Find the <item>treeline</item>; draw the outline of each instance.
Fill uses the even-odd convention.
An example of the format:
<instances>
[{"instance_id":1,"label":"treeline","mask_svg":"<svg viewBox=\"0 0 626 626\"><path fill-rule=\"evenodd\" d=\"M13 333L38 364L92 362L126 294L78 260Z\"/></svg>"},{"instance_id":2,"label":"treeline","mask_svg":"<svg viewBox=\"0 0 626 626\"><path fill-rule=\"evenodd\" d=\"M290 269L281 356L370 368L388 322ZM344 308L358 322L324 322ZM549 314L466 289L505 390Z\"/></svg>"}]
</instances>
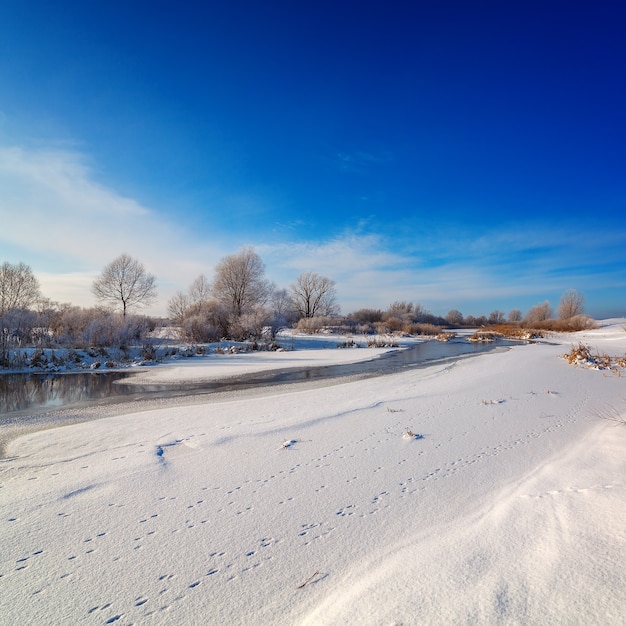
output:
<instances>
[{"instance_id":1,"label":"treeline","mask_svg":"<svg viewBox=\"0 0 626 626\"><path fill-rule=\"evenodd\" d=\"M464 316L459 310L452 310L444 317L433 315L419 304L397 300L385 310L364 308L344 316L340 315L334 280L313 272L304 272L287 288L279 288L265 277L265 265L252 247L244 247L237 253L224 257L216 267L213 278L199 275L185 291L179 291L168 301L168 320L159 320L132 312L155 302L157 295L156 280L138 260L124 254L106 266L91 288L99 306L87 308L53 302L41 295L38 282L30 267L22 263L0 265L0 367L10 367L20 350L27 347L81 349L100 347L114 347L125 350L144 341L157 325L168 324L175 328L181 340L192 343L207 343L224 339L257 341L264 337L270 342L280 328L290 327L311 333L327 329L358 334L436 334L445 328L500 326L506 324L529 328L560 330L580 330L594 324L584 313L584 297L573 290L566 292L559 302L556 319L550 303L546 301L533 307L524 315L517 308L507 314L496 309L486 316Z\"/></svg>"},{"instance_id":2,"label":"treeline","mask_svg":"<svg viewBox=\"0 0 626 626\"><path fill-rule=\"evenodd\" d=\"M364 308L345 316L332 319L301 320L297 326L313 331L330 326L339 331L363 334L372 334L403 333L411 335L435 335L444 329L459 328L478 328L510 326L525 329L565 331L577 331L592 327L594 323L592 319L584 314L584 296L573 289L564 293L559 302L556 317L549 302L545 301L529 309L524 316L518 308L507 313L496 309L488 315L474 316L470 315L466 316L456 309L450 310L445 317L433 315L421 305L403 301L396 301L385 310Z\"/></svg>"},{"instance_id":3,"label":"treeline","mask_svg":"<svg viewBox=\"0 0 626 626\"><path fill-rule=\"evenodd\" d=\"M61 304L41 296L39 284L30 267L23 263L13 264L5 262L0 266L0 367L7 368L21 365L24 360L24 349L35 348L41 351L46 348L65 348L69 351L97 347L114 347L125 350L141 341L156 326L156 321L146 316L121 314L104 307L83 308L69 304Z\"/></svg>"},{"instance_id":4,"label":"treeline","mask_svg":"<svg viewBox=\"0 0 626 626\"><path fill-rule=\"evenodd\" d=\"M182 340L195 343L205 343L223 339L246 340L273 339L278 328L295 325L302 319L331 318L339 314L334 280L312 272L302 273L289 288L279 288L265 277L265 267L259 255L249 246L235 254L224 257L217 266L213 281L201 274L185 292L178 292L168 303L168 319L159 321L133 312L153 303L157 299L156 277L146 271L142 263L124 253L104 268L100 276L93 282L92 291L100 306L85 308L53 302L41 295L39 284L30 267L21 262L15 265L5 262L0 266L0 368L19 365L20 351L26 348L56 348L79 349L114 347L125 350L144 341L159 323L172 325Z\"/></svg>"},{"instance_id":5,"label":"treeline","mask_svg":"<svg viewBox=\"0 0 626 626\"><path fill-rule=\"evenodd\" d=\"M177 327L183 339L194 342L211 342L225 337L238 340L257 339L265 332L272 338L279 328L296 325L302 320L329 318L339 314L334 280L312 272L301 273L289 288L279 288L265 277L265 267L259 255L250 247L245 247L235 254L224 257L217 266L212 281L205 275L198 276L185 292L179 290L168 303L168 315L171 323Z\"/></svg>"}]
</instances>

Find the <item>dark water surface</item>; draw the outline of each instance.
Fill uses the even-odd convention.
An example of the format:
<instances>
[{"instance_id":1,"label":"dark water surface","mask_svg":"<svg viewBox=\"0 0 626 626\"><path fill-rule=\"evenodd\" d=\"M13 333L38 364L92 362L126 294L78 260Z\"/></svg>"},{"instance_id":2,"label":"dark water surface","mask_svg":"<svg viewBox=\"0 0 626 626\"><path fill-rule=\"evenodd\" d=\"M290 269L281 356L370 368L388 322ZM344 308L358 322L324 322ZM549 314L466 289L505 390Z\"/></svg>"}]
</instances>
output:
<instances>
[{"instance_id":1,"label":"dark water surface","mask_svg":"<svg viewBox=\"0 0 626 626\"><path fill-rule=\"evenodd\" d=\"M139 400L172 398L299 382L324 380L350 376L370 377L388 374L442 360L482 353L504 346L515 345L511 342L501 341L485 344L475 344L460 339L447 342L430 341L385 354L372 360L358 363L296 369L276 370L246 375L233 379L191 384L127 385L123 384L124 379L133 376L132 372L48 373L11 374L0 375L0 424L19 415L40 414L47 411Z\"/></svg>"}]
</instances>

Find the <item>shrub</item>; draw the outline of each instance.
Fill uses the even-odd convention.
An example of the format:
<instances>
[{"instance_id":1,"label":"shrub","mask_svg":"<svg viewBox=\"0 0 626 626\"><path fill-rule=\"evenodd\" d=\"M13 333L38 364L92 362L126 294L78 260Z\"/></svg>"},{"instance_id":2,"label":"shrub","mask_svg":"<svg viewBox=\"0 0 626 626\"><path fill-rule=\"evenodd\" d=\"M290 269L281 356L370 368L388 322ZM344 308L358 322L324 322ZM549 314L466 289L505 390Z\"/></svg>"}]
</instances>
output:
<instances>
[{"instance_id":1,"label":"shrub","mask_svg":"<svg viewBox=\"0 0 626 626\"><path fill-rule=\"evenodd\" d=\"M524 318L524 324L527 326L532 326L550 319L552 318L552 308L547 300L542 303L533 307L529 310Z\"/></svg>"},{"instance_id":2,"label":"shrub","mask_svg":"<svg viewBox=\"0 0 626 626\"><path fill-rule=\"evenodd\" d=\"M530 340L544 337L545 333L541 330L537 329L524 328L519 325L506 324L492 327L492 331L506 338L522 340Z\"/></svg>"},{"instance_id":3,"label":"shrub","mask_svg":"<svg viewBox=\"0 0 626 626\"><path fill-rule=\"evenodd\" d=\"M527 323L526 318L522 324L523 328L531 328L544 331L563 332L575 332L592 329L596 327L595 321L587 315L578 315L567 319L548 319L534 322L533 324Z\"/></svg>"},{"instance_id":4,"label":"shrub","mask_svg":"<svg viewBox=\"0 0 626 626\"><path fill-rule=\"evenodd\" d=\"M349 348L355 348L359 347L354 340L350 340L337 344L336 348L340 349Z\"/></svg>"},{"instance_id":5,"label":"shrub","mask_svg":"<svg viewBox=\"0 0 626 626\"><path fill-rule=\"evenodd\" d=\"M590 347L580 342L577 346L573 346L570 352L563 355L566 361L570 364L584 366L602 370L610 370L619 375L619 367L626 365L626 357L612 357L607 354L592 354Z\"/></svg>"},{"instance_id":6,"label":"shrub","mask_svg":"<svg viewBox=\"0 0 626 626\"><path fill-rule=\"evenodd\" d=\"M471 335L467 340L471 342L481 343L486 342L491 342L495 340L500 337L499 333L491 331L477 331Z\"/></svg>"},{"instance_id":7,"label":"shrub","mask_svg":"<svg viewBox=\"0 0 626 626\"><path fill-rule=\"evenodd\" d=\"M330 317L322 316L313 316L315 317L301 318L294 327L301 332L314 333L318 333L324 330L333 323L334 319Z\"/></svg>"},{"instance_id":8,"label":"shrub","mask_svg":"<svg viewBox=\"0 0 626 626\"><path fill-rule=\"evenodd\" d=\"M388 347L396 348L400 345L392 338L379 337L375 337L368 340L368 347L373 348L390 348Z\"/></svg>"}]
</instances>

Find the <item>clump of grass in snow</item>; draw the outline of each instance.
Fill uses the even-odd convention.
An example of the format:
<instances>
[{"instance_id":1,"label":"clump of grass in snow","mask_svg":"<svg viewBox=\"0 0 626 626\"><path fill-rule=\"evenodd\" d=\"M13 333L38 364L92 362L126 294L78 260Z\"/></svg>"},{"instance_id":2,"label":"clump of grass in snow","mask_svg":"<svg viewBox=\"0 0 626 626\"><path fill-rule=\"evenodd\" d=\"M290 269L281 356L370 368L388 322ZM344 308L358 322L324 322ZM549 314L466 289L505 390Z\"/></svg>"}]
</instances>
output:
<instances>
[{"instance_id":1,"label":"clump of grass in snow","mask_svg":"<svg viewBox=\"0 0 626 626\"><path fill-rule=\"evenodd\" d=\"M626 357L612 357L607 354L592 354L590 347L580 342L577 346L573 346L571 350L563 356L568 363L574 365L578 365L594 369L611 371L621 377L619 369L626 367Z\"/></svg>"},{"instance_id":2,"label":"clump of grass in snow","mask_svg":"<svg viewBox=\"0 0 626 626\"><path fill-rule=\"evenodd\" d=\"M503 324L501 325L492 326L491 331L503 337L510 339L523 340L527 341L544 337L545 333L541 330L530 328L523 328L518 325Z\"/></svg>"},{"instance_id":3,"label":"clump of grass in snow","mask_svg":"<svg viewBox=\"0 0 626 626\"><path fill-rule=\"evenodd\" d=\"M499 333L486 331L477 331L467 338L467 341L484 343L487 342L492 342L502 336Z\"/></svg>"},{"instance_id":4,"label":"clump of grass in snow","mask_svg":"<svg viewBox=\"0 0 626 626\"><path fill-rule=\"evenodd\" d=\"M353 340L348 340L350 341L345 341L336 345L337 349L349 348L357 348L360 346Z\"/></svg>"},{"instance_id":5,"label":"clump of grass in snow","mask_svg":"<svg viewBox=\"0 0 626 626\"><path fill-rule=\"evenodd\" d=\"M436 335L435 339L438 341L443 342L447 342L456 337L456 333L452 332L447 332L443 331Z\"/></svg>"},{"instance_id":6,"label":"clump of grass in snow","mask_svg":"<svg viewBox=\"0 0 626 626\"><path fill-rule=\"evenodd\" d=\"M594 414L597 418L615 422L616 425L626 425L626 417L613 407L608 408L603 410L598 410L594 411Z\"/></svg>"},{"instance_id":7,"label":"clump of grass in snow","mask_svg":"<svg viewBox=\"0 0 626 626\"><path fill-rule=\"evenodd\" d=\"M400 347L398 343L394 338L390 337L385 337L377 336L369 339L367 344L369 348L395 348Z\"/></svg>"}]
</instances>

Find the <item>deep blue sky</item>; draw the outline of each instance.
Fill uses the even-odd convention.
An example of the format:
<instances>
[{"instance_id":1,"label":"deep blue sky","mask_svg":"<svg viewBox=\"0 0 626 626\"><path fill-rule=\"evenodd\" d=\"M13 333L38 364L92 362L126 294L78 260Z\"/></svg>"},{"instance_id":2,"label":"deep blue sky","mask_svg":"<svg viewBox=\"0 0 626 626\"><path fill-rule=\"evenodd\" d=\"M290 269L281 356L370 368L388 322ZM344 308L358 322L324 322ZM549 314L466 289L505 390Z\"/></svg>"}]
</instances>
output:
<instances>
[{"instance_id":1,"label":"deep blue sky","mask_svg":"<svg viewBox=\"0 0 626 626\"><path fill-rule=\"evenodd\" d=\"M90 282L105 264L123 251L138 257L159 279L162 312L175 289L185 289L201 271L211 277L216 261L246 245L253 245L266 263L268 277L286 288L302 271L313 270L335 279L344 313L363 306L384 308L395 300L411 300L440 315L455 307L468 315L527 308L548 298L555 307L562 292L573 287L587 296L587 311L598 317L626 314L626 9L619 2L196 2L37 2L4 0L0 18L0 260L28 262L40 278L45 296L91 305Z\"/></svg>"}]
</instances>

